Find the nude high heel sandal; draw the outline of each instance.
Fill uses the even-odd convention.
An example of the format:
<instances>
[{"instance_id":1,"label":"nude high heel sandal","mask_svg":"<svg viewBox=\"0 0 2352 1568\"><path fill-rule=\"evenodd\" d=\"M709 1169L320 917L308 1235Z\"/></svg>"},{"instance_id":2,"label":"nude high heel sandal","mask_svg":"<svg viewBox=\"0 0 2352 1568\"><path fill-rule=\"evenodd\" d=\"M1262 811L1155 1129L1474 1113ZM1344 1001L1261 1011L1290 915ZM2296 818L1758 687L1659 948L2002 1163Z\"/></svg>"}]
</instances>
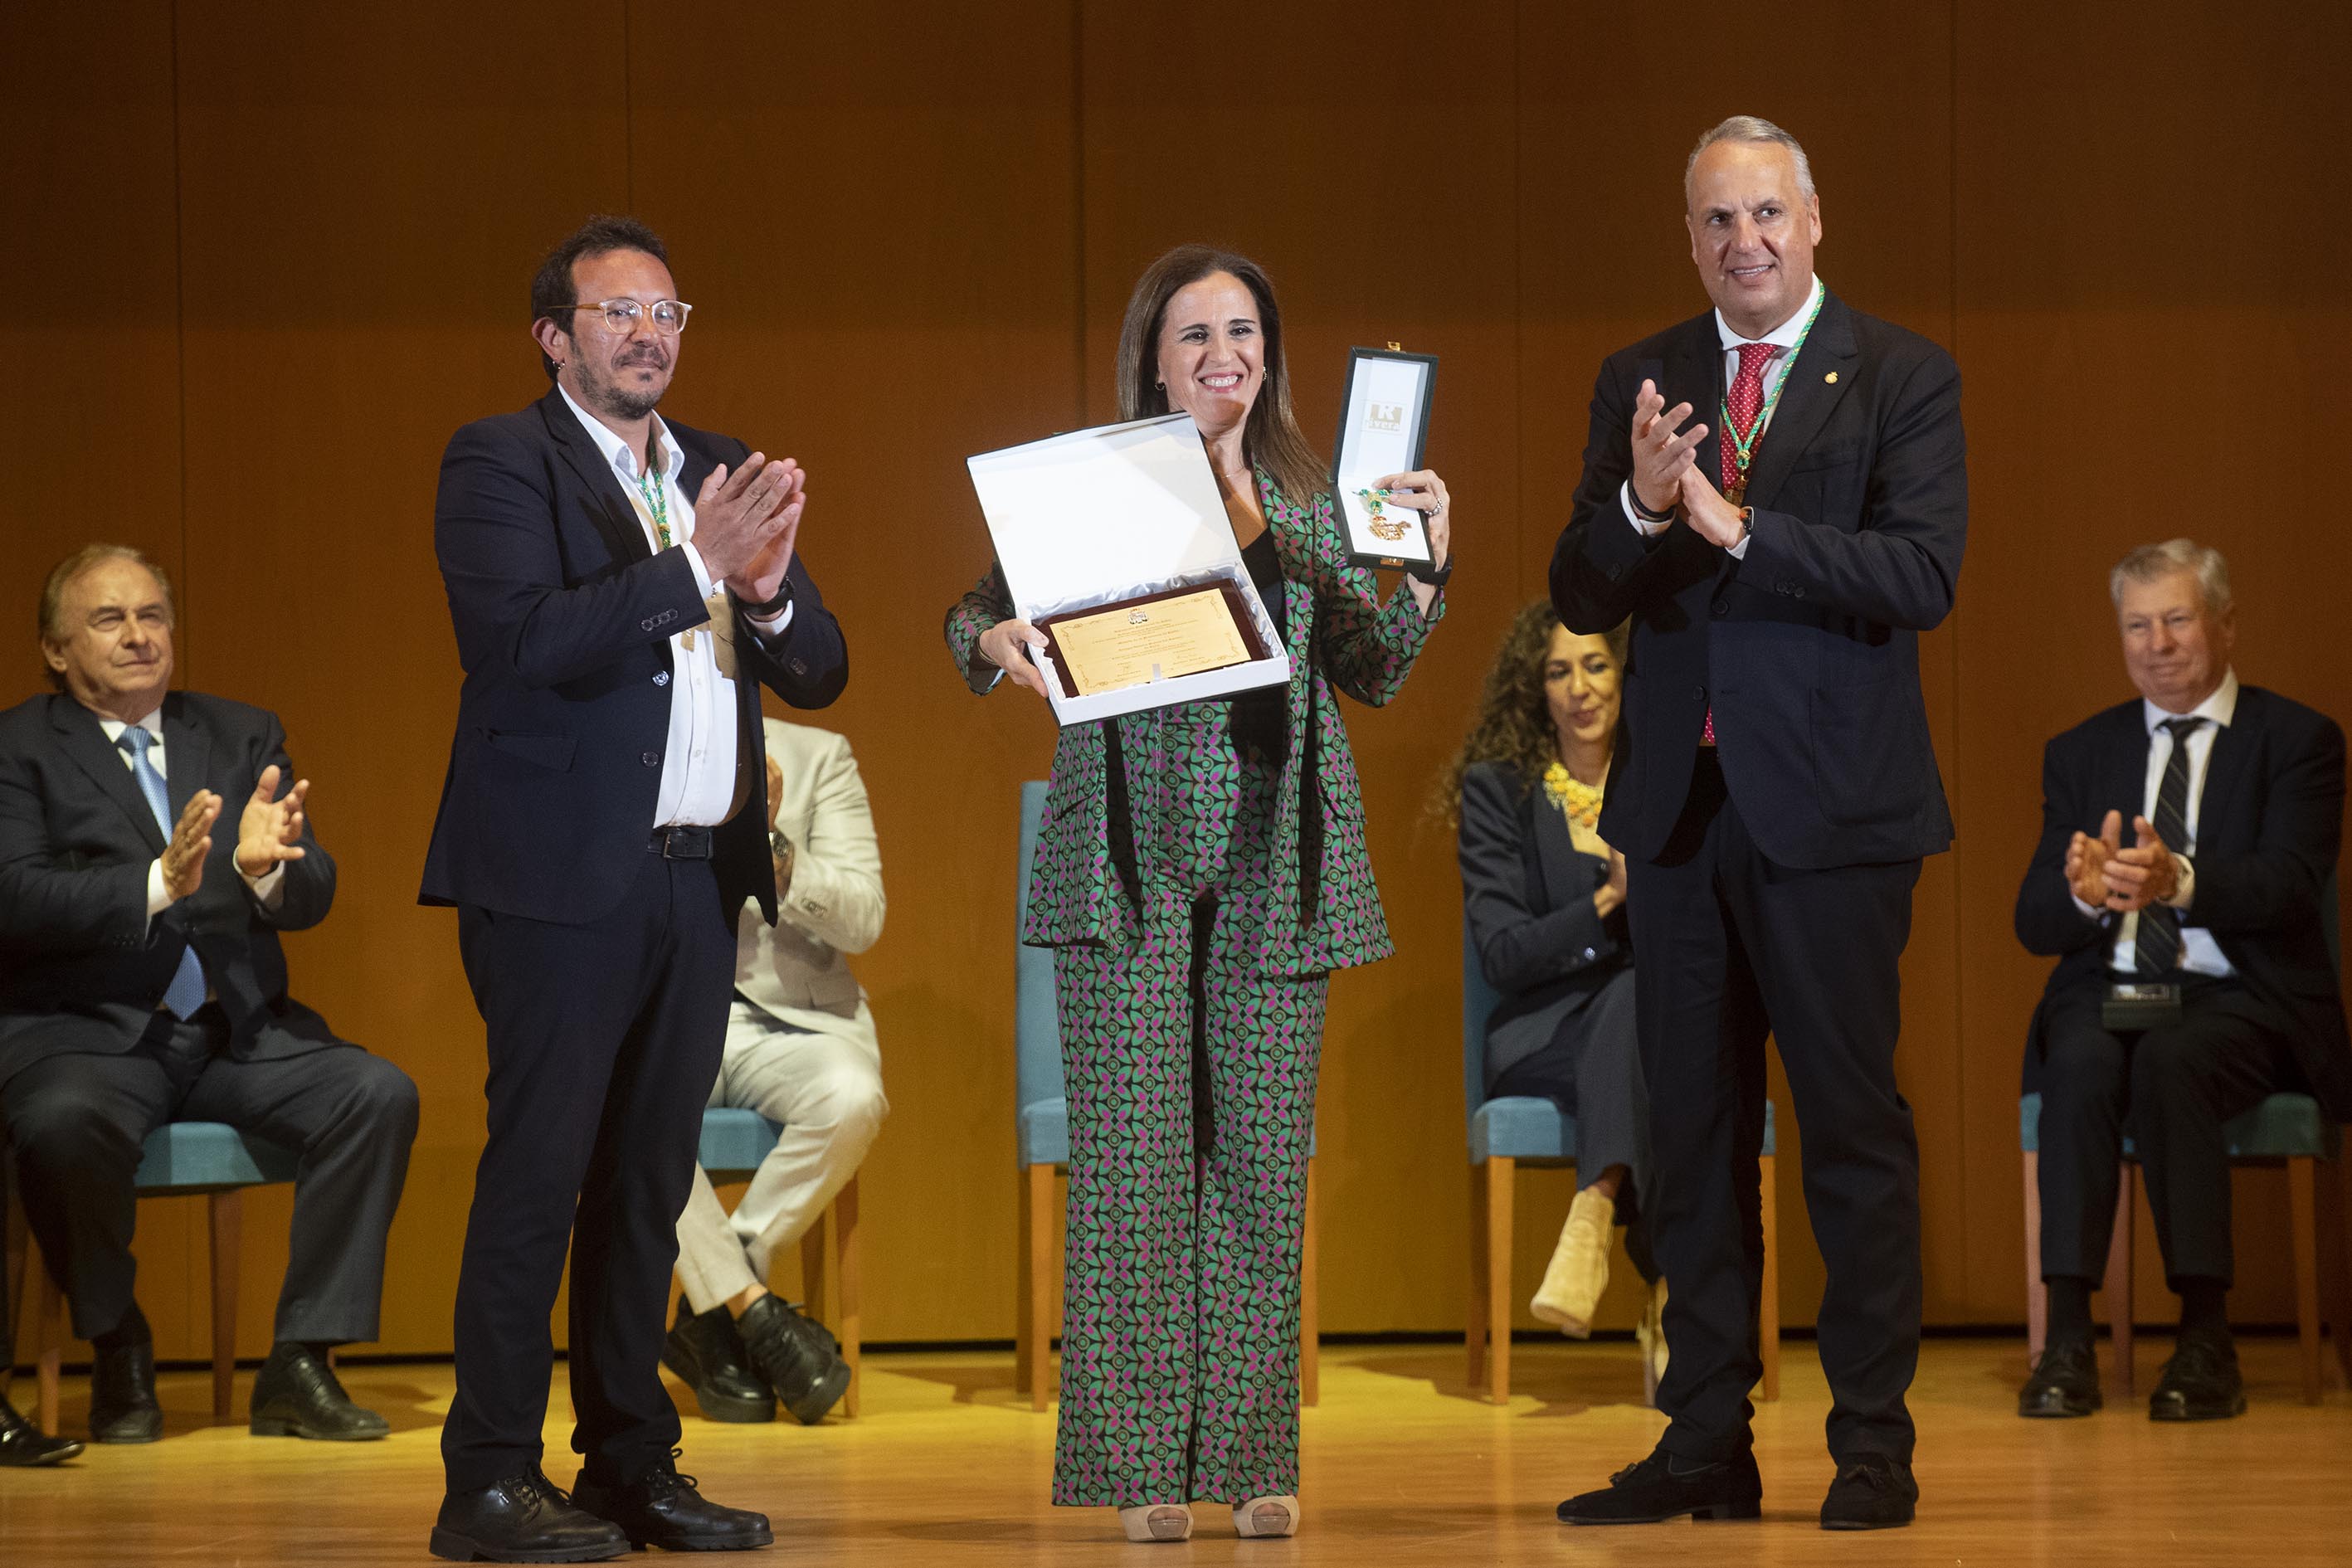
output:
<instances>
[{"instance_id":1,"label":"nude high heel sandal","mask_svg":"<svg viewBox=\"0 0 2352 1568\"><path fill-rule=\"evenodd\" d=\"M1189 1506L1179 1503L1161 1503L1118 1509L1119 1520L1128 1541L1135 1542L1181 1542L1190 1538L1193 1521Z\"/></svg>"},{"instance_id":2,"label":"nude high heel sandal","mask_svg":"<svg viewBox=\"0 0 2352 1568\"><path fill-rule=\"evenodd\" d=\"M1288 1537L1296 1533L1300 1513L1299 1503L1295 1496L1260 1496L1234 1508L1233 1516L1236 1535L1244 1538Z\"/></svg>"}]
</instances>

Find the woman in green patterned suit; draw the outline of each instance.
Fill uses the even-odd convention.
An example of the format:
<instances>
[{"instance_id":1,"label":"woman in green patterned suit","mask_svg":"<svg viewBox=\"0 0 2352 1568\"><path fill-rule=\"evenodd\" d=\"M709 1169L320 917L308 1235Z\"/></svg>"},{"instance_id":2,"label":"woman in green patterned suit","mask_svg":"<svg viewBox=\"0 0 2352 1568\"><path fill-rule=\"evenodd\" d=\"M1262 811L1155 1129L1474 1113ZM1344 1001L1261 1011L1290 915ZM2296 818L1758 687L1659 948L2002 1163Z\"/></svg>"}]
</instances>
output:
<instances>
[{"instance_id":1,"label":"woman in green patterned suit","mask_svg":"<svg viewBox=\"0 0 2352 1568\"><path fill-rule=\"evenodd\" d=\"M1383 605L1369 571L1351 566L1325 470L1296 425L1277 304L1264 270L1242 257L1187 245L1152 264L1130 298L1118 353L1121 417L1188 411L1202 431L1242 553L1293 662L1288 686L1125 716L1061 731L1022 939L1054 948L1071 1137L1065 1331L1054 1501L1118 1508L1129 1540L1187 1539L1193 1499L1227 1503L1241 1535L1289 1535L1297 1524L1297 1307L1304 1183L1329 970L1384 958L1391 950L1366 849L1360 790L1334 689L1376 707L1394 697L1443 609L1451 525L1445 486L1433 471L1394 475L1381 483L1427 521L1436 581L1406 580ZM1025 649L1045 640L1014 609L994 569L947 616L949 645L974 691L1002 679L1045 693Z\"/></svg>"}]
</instances>

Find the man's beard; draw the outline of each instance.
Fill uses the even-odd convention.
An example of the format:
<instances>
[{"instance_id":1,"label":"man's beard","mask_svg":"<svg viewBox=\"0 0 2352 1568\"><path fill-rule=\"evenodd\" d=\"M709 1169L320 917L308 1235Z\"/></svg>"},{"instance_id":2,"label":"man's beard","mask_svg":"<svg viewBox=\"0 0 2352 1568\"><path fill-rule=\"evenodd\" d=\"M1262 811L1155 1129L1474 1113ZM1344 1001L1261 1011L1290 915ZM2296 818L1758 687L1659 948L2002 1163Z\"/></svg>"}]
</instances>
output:
<instances>
[{"instance_id":1,"label":"man's beard","mask_svg":"<svg viewBox=\"0 0 2352 1568\"><path fill-rule=\"evenodd\" d=\"M637 420L650 415L657 406L667 390L667 384L648 391L638 391L624 387L600 372L583 374L583 388L593 409L625 420ZM630 361L615 368L624 371L641 361ZM589 370L583 364L583 374Z\"/></svg>"}]
</instances>

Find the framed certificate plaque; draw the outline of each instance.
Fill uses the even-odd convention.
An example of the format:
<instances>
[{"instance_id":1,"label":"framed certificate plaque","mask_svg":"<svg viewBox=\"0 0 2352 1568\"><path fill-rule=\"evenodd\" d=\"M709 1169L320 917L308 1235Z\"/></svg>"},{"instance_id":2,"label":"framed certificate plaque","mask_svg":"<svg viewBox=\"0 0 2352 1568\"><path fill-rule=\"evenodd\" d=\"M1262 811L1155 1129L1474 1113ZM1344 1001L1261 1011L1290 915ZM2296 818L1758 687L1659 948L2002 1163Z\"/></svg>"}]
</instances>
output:
<instances>
[{"instance_id":1,"label":"framed certificate plaque","mask_svg":"<svg viewBox=\"0 0 2352 1568\"><path fill-rule=\"evenodd\" d=\"M1359 347L1350 350L1333 470L1335 504L1348 536L1351 563L1391 568L1433 564L1421 511L1395 502L1375 485L1381 478L1423 467L1436 359L1395 349L1376 350Z\"/></svg>"},{"instance_id":2,"label":"framed certificate plaque","mask_svg":"<svg viewBox=\"0 0 2352 1568\"><path fill-rule=\"evenodd\" d=\"M1031 655L1044 675L1056 719L1064 726L1288 682L1291 664L1244 565L1198 428L1189 415L1181 413L1064 435L968 458L967 463L1016 614L1040 629L1047 645Z\"/></svg>"}]
</instances>

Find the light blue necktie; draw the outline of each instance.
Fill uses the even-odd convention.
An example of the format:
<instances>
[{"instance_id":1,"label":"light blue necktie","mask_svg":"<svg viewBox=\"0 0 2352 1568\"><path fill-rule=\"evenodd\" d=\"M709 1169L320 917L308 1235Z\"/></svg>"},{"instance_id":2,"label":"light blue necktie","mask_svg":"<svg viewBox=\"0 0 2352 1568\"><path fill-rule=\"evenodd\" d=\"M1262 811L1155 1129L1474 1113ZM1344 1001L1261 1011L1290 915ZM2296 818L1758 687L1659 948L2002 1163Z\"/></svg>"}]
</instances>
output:
<instances>
[{"instance_id":1,"label":"light blue necktie","mask_svg":"<svg viewBox=\"0 0 2352 1568\"><path fill-rule=\"evenodd\" d=\"M135 780L168 844L173 832L164 780L150 760L147 752L155 738L142 725L127 726L115 743L129 753ZM184 1021L205 1003L206 984L199 959L192 944L184 949L174 974L163 997L164 1006L177 1017Z\"/></svg>"}]
</instances>

